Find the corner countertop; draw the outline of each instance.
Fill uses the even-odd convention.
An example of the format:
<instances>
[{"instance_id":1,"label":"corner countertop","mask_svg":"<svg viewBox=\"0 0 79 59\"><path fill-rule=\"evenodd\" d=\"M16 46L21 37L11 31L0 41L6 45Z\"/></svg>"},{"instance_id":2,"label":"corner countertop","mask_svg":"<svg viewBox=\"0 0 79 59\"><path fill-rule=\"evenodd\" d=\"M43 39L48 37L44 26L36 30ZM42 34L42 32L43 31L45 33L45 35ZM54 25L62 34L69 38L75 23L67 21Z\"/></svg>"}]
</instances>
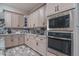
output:
<instances>
[{"instance_id":1,"label":"corner countertop","mask_svg":"<svg viewBox=\"0 0 79 59\"><path fill-rule=\"evenodd\" d=\"M1 37L6 36L17 35L26 35L22 33L18 34L19 33L13 33L11 34L0 34Z\"/></svg>"}]
</instances>

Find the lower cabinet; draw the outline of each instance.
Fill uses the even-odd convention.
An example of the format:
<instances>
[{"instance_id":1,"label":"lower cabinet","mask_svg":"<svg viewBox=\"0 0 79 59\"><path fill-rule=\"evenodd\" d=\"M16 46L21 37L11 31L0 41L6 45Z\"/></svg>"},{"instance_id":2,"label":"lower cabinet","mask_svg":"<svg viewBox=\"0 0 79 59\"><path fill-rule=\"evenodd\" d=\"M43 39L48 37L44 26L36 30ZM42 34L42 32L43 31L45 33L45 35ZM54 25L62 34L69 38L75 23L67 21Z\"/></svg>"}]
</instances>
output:
<instances>
[{"instance_id":1,"label":"lower cabinet","mask_svg":"<svg viewBox=\"0 0 79 59\"><path fill-rule=\"evenodd\" d=\"M32 49L36 51L42 55L47 55L47 40L46 36L41 36L37 35L39 36L33 35L26 35L25 38L25 44L32 48Z\"/></svg>"},{"instance_id":2,"label":"lower cabinet","mask_svg":"<svg viewBox=\"0 0 79 59\"><path fill-rule=\"evenodd\" d=\"M24 35L19 35L18 38L18 43L19 45L24 44L24 38L25 40Z\"/></svg>"},{"instance_id":3,"label":"lower cabinet","mask_svg":"<svg viewBox=\"0 0 79 59\"><path fill-rule=\"evenodd\" d=\"M30 36L29 35L25 35L25 44L29 46L30 44L29 45L30 41Z\"/></svg>"},{"instance_id":4,"label":"lower cabinet","mask_svg":"<svg viewBox=\"0 0 79 59\"><path fill-rule=\"evenodd\" d=\"M17 46L23 44L24 44L24 38L25 40L24 35L13 35L5 37L5 47L7 48Z\"/></svg>"},{"instance_id":5,"label":"lower cabinet","mask_svg":"<svg viewBox=\"0 0 79 59\"><path fill-rule=\"evenodd\" d=\"M36 41L37 46L37 50L40 54L45 55L47 54L47 41L46 37L39 36L37 42Z\"/></svg>"},{"instance_id":6,"label":"lower cabinet","mask_svg":"<svg viewBox=\"0 0 79 59\"><path fill-rule=\"evenodd\" d=\"M5 46L6 48L14 46L13 45L13 40L11 36L7 36L6 38L5 36Z\"/></svg>"},{"instance_id":7,"label":"lower cabinet","mask_svg":"<svg viewBox=\"0 0 79 59\"><path fill-rule=\"evenodd\" d=\"M12 36L13 42L13 46L17 46L18 44L18 35L14 35Z\"/></svg>"}]
</instances>

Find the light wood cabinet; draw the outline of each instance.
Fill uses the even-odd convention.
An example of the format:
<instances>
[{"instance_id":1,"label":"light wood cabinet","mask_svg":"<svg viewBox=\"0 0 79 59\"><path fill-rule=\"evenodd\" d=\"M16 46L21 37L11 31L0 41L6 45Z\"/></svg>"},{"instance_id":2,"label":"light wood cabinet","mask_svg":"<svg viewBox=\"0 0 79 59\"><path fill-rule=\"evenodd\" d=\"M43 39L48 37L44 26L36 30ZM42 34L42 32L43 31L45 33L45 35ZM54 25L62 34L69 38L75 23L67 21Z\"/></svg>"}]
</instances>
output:
<instances>
[{"instance_id":1,"label":"light wood cabinet","mask_svg":"<svg viewBox=\"0 0 79 59\"><path fill-rule=\"evenodd\" d=\"M25 35L25 44L29 46L30 44L30 37L27 33L27 35Z\"/></svg>"},{"instance_id":2,"label":"light wood cabinet","mask_svg":"<svg viewBox=\"0 0 79 59\"><path fill-rule=\"evenodd\" d=\"M24 38L25 40L24 35L19 35L18 38L18 45L24 44Z\"/></svg>"},{"instance_id":3,"label":"light wood cabinet","mask_svg":"<svg viewBox=\"0 0 79 59\"><path fill-rule=\"evenodd\" d=\"M13 28L19 27L19 15L18 15L14 13L12 13L12 21L11 19L12 23L12 26L10 27L15 27Z\"/></svg>"},{"instance_id":4,"label":"light wood cabinet","mask_svg":"<svg viewBox=\"0 0 79 59\"><path fill-rule=\"evenodd\" d=\"M33 49L38 52L42 55L46 55L47 53L47 40L46 36L35 35L31 35L30 33L29 37L25 36L25 44L32 48Z\"/></svg>"},{"instance_id":5,"label":"light wood cabinet","mask_svg":"<svg viewBox=\"0 0 79 59\"><path fill-rule=\"evenodd\" d=\"M13 46L15 46L19 45L18 42L18 35L14 35L12 36L13 42Z\"/></svg>"},{"instance_id":6,"label":"light wood cabinet","mask_svg":"<svg viewBox=\"0 0 79 59\"><path fill-rule=\"evenodd\" d=\"M5 36L5 47L8 48L13 46L13 40L11 36L7 36L6 38Z\"/></svg>"},{"instance_id":7,"label":"light wood cabinet","mask_svg":"<svg viewBox=\"0 0 79 59\"><path fill-rule=\"evenodd\" d=\"M19 19L18 22L19 22L18 26L21 28L25 27L24 26L25 20L24 21L24 16L23 15L19 15Z\"/></svg>"},{"instance_id":8,"label":"light wood cabinet","mask_svg":"<svg viewBox=\"0 0 79 59\"><path fill-rule=\"evenodd\" d=\"M64 11L75 8L75 4L73 3L47 3L46 8L46 15L49 16L56 13Z\"/></svg>"},{"instance_id":9,"label":"light wood cabinet","mask_svg":"<svg viewBox=\"0 0 79 59\"><path fill-rule=\"evenodd\" d=\"M46 20L45 9L46 11L46 6L44 6L40 8L39 11L39 15L38 26L41 27L45 27L47 23L46 24L47 21Z\"/></svg>"},{"instance_id":10,"label":"light wood cabinet","mask_svg":"<svg viewBox=\"0 0 79 59\"><path fill-rule=\"evenodd\" d=\"M19 28L23 28L24 26L24 16L13 12L6 11L4 12L5 18L5 25L6 27Z\"/></svg>"},{"instance_id":11,"label":"light wood cabinet","mask_svg":"<svg viewBox=\"0 0 79 59\"><path fill-rule=\"evenodd\" d=\"M12 13L8 12L4 12L5 24L6 27L11 27L11 25Z\"/></svg>"},{"instance_id":12,"label":"light wood cabinet","mask_svg":"<svg viewBox=\"0 0 79 59\"><path fill-rule=\"evenodd\" d=\"M75 8L75 4L73 3L59 3L59 10L62 11L63 11Z\"/></svg>"},{"instance_id":13,"label":"light wood cabinet","mask_svg":"<svg viewBox=\"0 0 79 59\"><path fill-rule=\"evenodd\" d=\"M47 38L45 37L39 36L37 41L38 43L37 42L38 46L37 44L37 50L40 54L45 55L47 54Z\"/></svg>"},{"instance_id":14,"label":"light wood cabinet","mask_svg":"<svg viewBox=\"0 0 79 59\"><path fill-rule=\"evenodd\" d=\"M45 18L45 10L46 6L44 6L40 8L29 15L28 20L28 27L32 27L30 28L37 27L45 27L46 26L46 22L47 22Z\"/></svg>"}]
</instances>

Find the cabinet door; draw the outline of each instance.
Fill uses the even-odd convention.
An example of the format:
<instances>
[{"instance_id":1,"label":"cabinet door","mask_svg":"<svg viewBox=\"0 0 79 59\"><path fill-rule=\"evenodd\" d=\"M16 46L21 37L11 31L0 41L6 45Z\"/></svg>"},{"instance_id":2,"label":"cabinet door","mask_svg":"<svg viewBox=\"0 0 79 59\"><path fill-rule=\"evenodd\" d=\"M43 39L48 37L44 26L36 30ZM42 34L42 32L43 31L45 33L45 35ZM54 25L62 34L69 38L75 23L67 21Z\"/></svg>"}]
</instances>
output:
<instances>
[{"instance_id":1,"label":"cabinet door","mask_svg":"<svg viewBox=\"0 0 79 59\"><path fill-rule=\"evenodd\" d=\"M45 55L47 54L47 41L46 37L39 37L38 44L38 51L40 54Z\"/></svg>"},{"instance_id":2,"label":"cabinet door","mask_svg":"<svg viewBox=\"0 0 79 59\"><path fill-rule=\"evenodd\" d=\"M27 27L30 28L30 14L27 19Z\"/></svg>"},{"instance_id":3,"label":"cabinet door","mask_svg":"<svg viewBox=\"0 0 79 59\"><path fill-rule=\"evenodd\" d=\"M14 35L12 36L13 42L13 46L17 46L18 44L18 35Z\"/></svg>"},{"instance_id":4,"label":"cabinet door","mask_svg":"<svg viewBox=\"0 0 79 59\"><path fill-rule=\"evenodd\" d=\"M11 25L12 13L10 12L5 11L4 13L5 21L5 26L7 27L11 27Z\"/></svg>"},{"instance_id":5,"label":"cabinet door","mask_svg":"<svg viewBox=\"0 0 79 59\"><path fill-rule=\"evenodd\" d=\"M39 24L38 23L39 27L43 27L45 24L45 20L44 22L45 18L45 7L41 7L39 10L39 15L40 13L39 18L41 19L38 20Z\"/></svg>"},{"instance_id":6,"label":"cabinet door","mask_svg":"<svg viewBox=\"0 0 79 59\"><path fill-rule=\"evenodd\" d=\"M34 27L32 25L33 21L32 23L33 18L31 13L28 17L27 24L28 28Z\"/></svg>"},{"instance_id":7,"label":"cabinet door","mask_svg":"<svg viewBox=\"0 0 79 59\"><path fill-rule=\"evenodd\" d=\"M46 8L46 16L48 16L54 14L55 14L56 10L56 8L57 4L55 3L47 3Z\"/></svg>"},{"instance_id":8,"label":"cabinet door","mask_svg":"<svg viewBox=\"0 0 79 59\"><path fill-rule=\"evenodd\" d=\"M37 37L34 35L32 37L31 44L32 50L33 48L36 52L37 50L37 39L36 41Z\"/></svg>"},{"instance_id":9,"label":"cabinet door","mask_svg":"<svg viewBox=\"0 0 79 59\"><path fill-rule=\"evenodd\" d=\"M12 27L16 27L15 28L20 26L18 25L19 23L18 24L19 20L19 15L15 13L12 13Z\"/></svg>"},{"instance_id":10,"label":"cabinet door","mask_svg":"<svg viewBox=\"0 0 79 59\"><path fill-rule=\"evenodd\" d=\"M24 16L23 15L19 15L19 25L18 23L19 27L23 28L24 26Z\"/></svg>"},{"instance_id":11,"label":"cabinet door","mask_svg":"<svg viewBox=\"0 0 79 59\"><path fill-rule=\"evenodd\" d=\"M29 46L30 44L30 37L27 33L27 35L25 35L25 44Z\"/></svg>"},{"instance_id":12,"label":"cabinet door","mask_svg":"<svg viewBox=\"0 0 79 59\"><path fill-rule=\"evenodd\" d=\"M23 35L19 35L18 39L18 43L19 45L24 44L24 39L25 39Z\"/></svg>"},{"instance_id":13,"label":"cabinet door","mask_svg":"<svg viewBox=\"0 0 79 59\"><path fill-rule=\"evenodd\" d=\"M5 47L8 48L13 46L13 40L11 36L10 37L8 36L6 37L5 38Z\"/></svg>"},{"instance_id":14,"label":"cabinet door","mask_svg":"<svg viewBox=\"0 0 79 59\"><path fill-rule=\"evenodd\" d=\"M39 10L38 10L34 12L33 17L33 25L34 27L38 27L39 25L39 18L40 14L39 16Z\"/></svg>"},{"instance_id":15,"label":"cabinet door","mask_svg":"<svg viewBox=\"0 0 79 59\"><path fill-rule=\"evenodd\" d=\"M59 7L60 11L63 11L75 8L75 4L73 3L59 3Z\"/></svg>"}]
</instances>

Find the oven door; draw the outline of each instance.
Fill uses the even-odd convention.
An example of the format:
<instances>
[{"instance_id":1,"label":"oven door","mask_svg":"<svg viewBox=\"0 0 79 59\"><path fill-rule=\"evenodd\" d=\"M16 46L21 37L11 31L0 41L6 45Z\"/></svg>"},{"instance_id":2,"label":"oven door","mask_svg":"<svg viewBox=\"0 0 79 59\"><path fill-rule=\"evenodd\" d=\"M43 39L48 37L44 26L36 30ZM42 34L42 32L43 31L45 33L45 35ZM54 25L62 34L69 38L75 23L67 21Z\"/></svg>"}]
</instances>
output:
<instances>
[{"instance_id":1,"label":"oven door","mask_svg":"<svg viewBox=\"0 0 79 59\"><path fill-rule=\"evenodd\" d=\"M48 25L47 26L48 30L72 30L73 29L74 21L73 22L74 16L73 17L74 13L73 15L74 8L73 10L71 10L59 13L48 17L48 22L47 20Z\"/></svg>"},{"instance_id":2,"label":"oven door","mask_svg":"<svg viewBox=\"0 0 79 59\"><path fill-rule=\"evenodd\" d=\"M52 38L48 37L48 48L54 49L65 54L70 55L71 55L71 40L65 40L54 38Z\"/></svg>"}]
</instances>

